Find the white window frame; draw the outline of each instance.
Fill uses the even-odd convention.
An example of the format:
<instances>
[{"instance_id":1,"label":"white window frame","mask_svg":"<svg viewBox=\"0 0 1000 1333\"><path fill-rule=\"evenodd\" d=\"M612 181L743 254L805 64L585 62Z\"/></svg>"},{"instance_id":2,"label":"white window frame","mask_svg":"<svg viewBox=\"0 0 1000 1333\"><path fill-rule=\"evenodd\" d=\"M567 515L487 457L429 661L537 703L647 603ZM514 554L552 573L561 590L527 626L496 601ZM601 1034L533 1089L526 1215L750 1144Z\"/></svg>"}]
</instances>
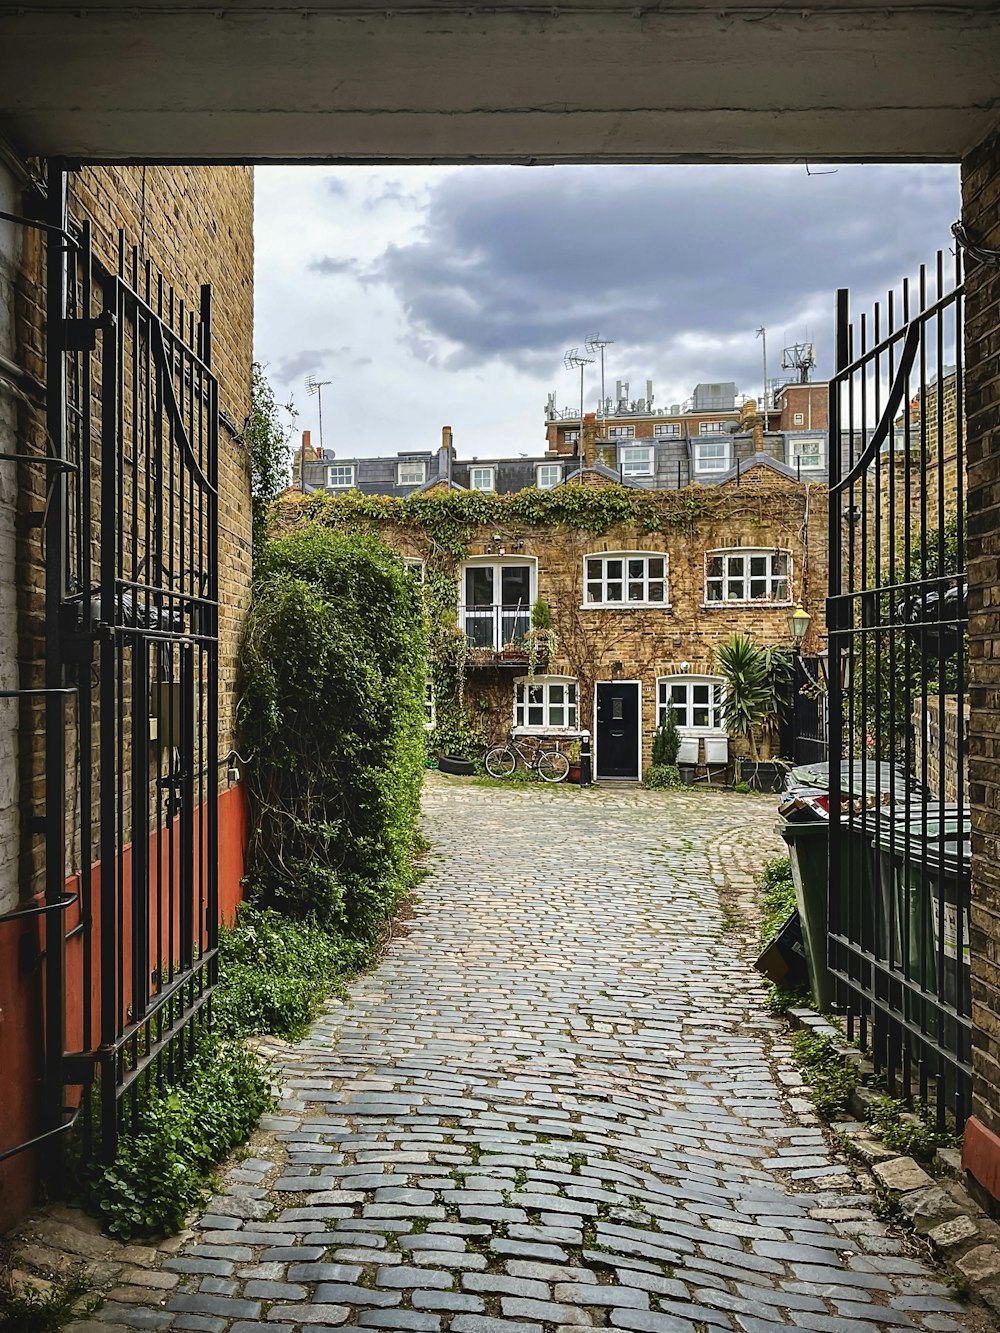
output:
<instances>
[{"instance_id":1,"label":"white window frame","mask_svg":"<svg viewBox=\"0 0 1000 1333\"><path fill-rule=\"evenodd\" d=\"M701 421L699 424L699 435L714 435L726 433L728 423L724 421Z\"/></svg>"},{"instance_id":2,"label":"white window frame","mask_svg":"<svg viewBox=\"0 0 1000 1333\"><path fill-rule=\"evenodd\" d=\"M654 425L654 436L660 438L680 438L683 433L681 423L660 423Z\"/></svg>"},{"instance_id":3,"label":"white window frame","mask_svg":"<svg viewBox=\"0 0 1000 1333\"><path fill-rule=\"evenodd\" d=\"M688 721L682 724L678 718L678 729L683 737L723 736L727 734L722 719L722 708L724 700L724 681L722 677L706 675L674 675L656 677L656 726L660 726L664 719L668 702L672 703L672 687L684 686L688 697L684 706L689 720L694 711L693 687L709 687L708 705L710 721L708 725L699 726Z\"/></svg>"},{"instance_id":4,"label":"white window frame","mask_svg":"<svg viewBox=\"0 0 1000 1333\"><path fill-rule=\"evenodd\" d=\"M608 428L608 438L613 439L635 439L635 427L628 425L620 426L612 426Z\"/></svg>"},{"instance_id":5,"label":"white window frame","mask_svg":"<svg viewBox=\"0 0 1000 1333\"><path fill-rule=\"evenodd\" d=\"M788 462L790 466L794 467L798 459L801 471L816 471L823 470L826 461L823 437L816 434L811 434L801 438L790 436L788 441L789 451ZM800 454L799 449L806 443L819 446L818 453L807 457Z\"/></svg>"},{"instance_id":6,"label":"white window frame","mask_svg":"<svg viewBox=\"0 0 1000 1333\"><path fill-rule=\"evenodd\" d=\"M719 473L728 471L731 465L730 460L730 442L723 438L718 439L714 438L709 440L696 440L693 445L694 461L694 470L698 473ZM721 444L723 451L721 459L714 458L707 462L703 451L713 448L717 449Z\"/></svg>"},{"instance_id":7,"label":"white window frame","mask_svg":"<svg viewBox=\"0 0 1000 1333\"><path fill-rule=\"evenodd\" d=\"M562 439L564 443L575 444L579 443L580 437L580 433L579 429L572 429L563 431Z\"/></svg>"},{"instance_id":8,"label":"white window frame","mask_svg":"<svg viewBox=\"0 0 1000 1333\"><path fill-rule=\"evenodd\" d=\"M663 551L629 551L625 552L596 552L585 555L583 562L583 600L582 609L623 609L627 610L646 609L661 610L670 609L669 566L669 555ZM628 584L642 582L643 600L629 600L626 596ZM657 583L662 581L664 598L660 601L648 599L650 581ZM622 600L607 600L608 582L622 584ZM662 580L657 576L650 577L648 563L652 559L660 559L663 563ZM627 561L642 561L645 567L641 575L628 576ZM621 577L609 577L607 567L609 561L622 561L623 565ZM590 586L600 582L601 601L589 600ZM592 561L601 562L601 574L599 579L593 578L588 565Z\"/></svg>"},{"instance_id":9,"label":"white window frame","mask_svg":"<svg viewBox=\"0 0 1000 1333\"><path fill-rule=\"evenodd\" d=\"M802 412L795 412L793 415L793 425L804 425L805 421L805 414Z\"/></svg>"},{"instance_id":10,"label":"white window frame","mask_svg":"<svg viewBox=\"0 0 1000 1333\"><path fill-rule=\"evenodd\" d=\"M514 683L513 710L513 724L516 734L557 734L580 735L578 726L580 699L578 680L575 676L544 675L518 677ZM550 720L552 708L562 708L565 721L554 723ZM539 722L528 721L531 709L541 709L543 721ZM562 688L563 696L562 701L553 701L551 697L552 687ZM542 697L536 702L530 702L530 692L538 692Z\"/></svg>"},{"instance_id":11,"label":"white window frame","mask_svg":"<svg viewBox=\"0 0 1000 1333\"><path fill-rule=\"evenodd\" d=\"M626 477L653 476L653 446L649 445L625 446L619 448L619 465L622 475ZM634 455L631 459L626 455Z\"/></svg>"},{"instance_id":12,"label":"white window frame","mask_svg":"<svg viewBox=\"0 0 1000 1333\"><path fill-rule=\"evenodd\" d=\"M711 609L732 606L784 606L794 604L791 594L793 573L793 559L790 551L783 548L729 547L705 552L704 608ZM723 564L720 584L721 598L712 599L709 595L709 561L720 557ZM750 582L763 577L768 585L765 596L750 596ZM765 558L765 573L752 575L750 561ZM786 562L786 574L776 575L773 568L775 556L784 558ZM740 582L744 584L744 595L737 597L727 596L730 585ZM784 579L786 586L784 597L774 596L773 585L777 579ZM731 562L743 561L743 573L736 573L731 567ZM712 583L719 582L719 577L712 577Z\"/></svg>"},{"instance_id":13,"label":"white window frame","mask_svg":"<svg viewBox=\"0 0 1000 1333\"><path fill-rule=\"evenodd\" d=\"M507 640L507 629L514 631L524 622L524 631L530 628L530 619L538 594L538 559L534 556L518 556L501 557L493 556L472 557L463 562L459 570L459 601L457 609L457 618L460 629L467 635L469 622L474 619L487 618L491 620L493 631L493 651L499 651ZM502 568L527 566L529 570L529 604L520 612L504 612L502 603L493 603L491 607L473 608L465 605L466 573L469 568L493 567L494 594L502 587Z\"/></svg>"},{"instance_id":14,"label":"white window frame","mask_svg":"<svg viewBox=\"0 0 1000 1333\"><path fill-rule=\"evenodd\" d=\"M433 680L428 677L425 682L424 717L424 727L428 732L436 726L436 704Z\"/></svg>"},{"instance_id":15,"label":"white window frame","mask_svg":"<svg viewBox=\"0 0 1000 1333\"><path fill-rule=\"evenodd\" d=\"M423 459L414 459L410 460L400 460L397 464L397 485L422 485L426 481L427 473L427 462ZM404 475L404 469L419 469L420 477L408 477Z\"/></svg>"},{"instance_id":16,"label":"white window frame","mask_svg":"<svg viewBox=\"0 0 1000 1333\"><path fill-rule=\"evenodd\" d=\"M562 464L558 463L546 463L536 465L536 486L540 489L552 489L562 483ZM542 482L542 474L547 471L552 472L556 478L550 482Z\"/></svg>"},{"instance_id":17,"label":"white window frame","mask_svg":"<svg viewBox=\"0 0 1000 1333\"><path fill-rule=\"evenodd\" d=\"M404 557L404 563L408 570L411 572L417 583L422 585L425 581L425 561L417 557Z\"/></svg>"},{"instance_id":18,"label":"white window frame","mask_svg":"<svg viewBox=\"0 0 1000 1333\"><path fill-rule=\"evenodd\" d=\"M470 465L469 472L469 489L489 493L495 493L495 485L496 471L495 467L486 465ZM477 484L476 473L486 475L489 481L488 485Z\"/></svg>"},{"instance_id":19,"label":"white window frame","mask_svg":"<svg viewBox=\"0 0 1000 1333\"><path fill-rule=\"evenodd\" d=\"M349 489L354 487L356 471L355 464L340 463L340 464L327 465L327 489ZM346 481L333 481L333 474L347 472L350 479Z\"/></svg>"}]
</instances>

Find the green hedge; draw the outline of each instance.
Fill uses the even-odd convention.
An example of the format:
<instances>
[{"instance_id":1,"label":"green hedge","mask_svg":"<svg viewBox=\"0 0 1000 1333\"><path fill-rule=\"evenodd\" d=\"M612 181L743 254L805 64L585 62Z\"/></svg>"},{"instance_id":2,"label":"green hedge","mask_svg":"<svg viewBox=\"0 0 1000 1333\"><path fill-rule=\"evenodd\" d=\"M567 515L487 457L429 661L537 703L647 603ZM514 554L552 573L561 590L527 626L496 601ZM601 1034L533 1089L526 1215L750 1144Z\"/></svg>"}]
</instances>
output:
<instances>
[{"instance_id":1,"label":"green hedge","mask_svg":"<svg viewBox=\"0 0 1000 1333\"><path fill-rule=\"evenodd\" d=\"M249 754L248 789L252 807L249 888L255 901L371 939L411 882L424 761L424 695L427 670L427 620L417 584L398 557L371 535L348 534L313 525L269 545L260 561L241 654L238 723L241 752Z\"/></svg>"}]
</instances>

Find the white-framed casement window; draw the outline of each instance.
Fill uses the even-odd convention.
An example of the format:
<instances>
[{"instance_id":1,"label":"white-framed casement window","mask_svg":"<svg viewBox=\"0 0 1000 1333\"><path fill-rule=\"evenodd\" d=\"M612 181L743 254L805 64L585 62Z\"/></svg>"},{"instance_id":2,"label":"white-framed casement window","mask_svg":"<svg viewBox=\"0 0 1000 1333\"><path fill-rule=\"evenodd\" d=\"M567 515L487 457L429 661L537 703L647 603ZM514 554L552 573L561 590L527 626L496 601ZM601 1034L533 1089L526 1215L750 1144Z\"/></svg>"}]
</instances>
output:
<instances>
[{"instance_id":1,"label":"white-framed casement window","mask_svg":"<svg viewBox=\"0 0 1000 1333\"><path fill-rule=\"evenodd\" d=\"M663 553L615 553L611 554L589 555L584 558L584 605L596 607L653 607L661 609L668 606L668 556Z\"/></svg>"},{"instance_id":2,"label":"white-framed casement window","mask_svg":"<svg viewBox=\"0 0 1000 1333\"><path fill-rule=\"evenodd\" d=\"M805 420L804 413L800 412L793 413L793 424L798 425L803 425Z\"/></svg>"},{"instance_id":3,"label":"white-framed casement window","mask_svg":"<svg viewBox=\"0 0 1000 1333\"><path fill-rule=\"evenodd\" d=\"M327 467L327 487L331 489L351 488L355 483L355 464L335 464Z\"/></svg>"},{"instance_id":4,"label":"white-framed casement window","mask_svg":"<svg viewBox=\"0 0 1000 1333\"><path fill-rule=\"evenodd\" d=\"M653 450L652 446L621 447L619 455L621 471L624 476L650 476L653 472Z\"/></svg>"},{"instance_id":5,"label":"white-framed casement window","mask_svg":"<svg viewBox=\"0 0 1000 1333\"><path fill-rule=\"evenodd\" d=\"M699 473L725 472L729 467L729 442L723 439L708 441L696 441L693 446L694 462L694 470Z\"/></svg>"},{"instance_id":6,"label":"white-framed casement window","mask_svg":"<svg viewBox=\"0 0 1000 1333\"><path fill-rule=\"evenodd\" d=\"M536 484L539 489L550 489L559 485L562 479L562 468L561 464L544 463L537 466L536 471Z\"/></svg>"},{"instance_id":7,"label":"white-framed casement window","mask_svg":"<svg viewBox=\"0 0 1000 1333\"><path fill-rule=\"evenodd\" d=\"M802 471L811 470L821 470L824 466L825 461L824 450L824 437L819 435L807 435L801 438L789 437L788 444L788 463L794 467L797 461Z\"/></svg>"},{"instance_id":8,"label":"white-framed casement window","mask_svg":"<svg viewBox=\"0 0 1000 1333\"><path fill-rule=\"evenodd\" d=\"M699 434L704 435L708 435L724 433L727 428L727 423L723 421L703 421L699 423Z\"/></svg>"},{"instance_id":9,"label":"white-framed casement window","mask_svg":"<svg viewBox=\"0 0 1000 1333\"><path fill-rule=\"evenodd\" d=\"M574 429L572 430L567 430L563 432L562 439L565 444L578 444L580 437L580 433L578 429Z\"/></svg>"},{"instance_id":10,"label":"white-framed casement window","mask_svg":"<svg viewBox=\"0 0 1000 1333\"><path fill-rule=\"evenodd\" d=\"M397 485L422 485L426 479L426 460L404 460L397 463Z\"/></svg>"},{"instance_id":11,"label":"white-framed casement window","mask_svg":"<svg viewBox=\"0 0 1000 1333\"><path fill-rule=\"evenodd\" d=\"M705 601L709 606L730 603L787 603L790 599L791 557L787 551L740 548L706 553Z\"/></svg>"},{"instance_id":12,"label":"white-framed casement window","mask_svg":"<svg viewBox=\"0 0 1000 1333\"><path fill-rule=\"evenodd\" d=\"M493 492L495 488L495 468L486 466L481 467L473 466L470 470L470 489L486 492Z\"/></svg>"},{"instance_id":13,"label":"white-framed casement window","mask_svg":"<svg viewBox=\"0 0 1000 1333\"><path fill-rule=\"evenodd\" d=\"M608 437L614 439L630 439L635 437L635 426L613 426L608 429Z\"/></svg>"},{"instance_id":14,"label":"white-framed casement window","mask_svg":"<svg viewBox=\"0 0 1000 1333\"><path fill-rule=\"evenodd\" d=\"M462 569L462 601L459 608L461 624L470 647L500 650L508 643L522 643L531 625L531 615L537 588L537 560L512 557L498 558L483 557L468 561Z\"/></svg>"},{"instance_id":15,"label":"white-framed casement window","mask_svg":"<svg viewBox=\"0 0 1000 1333\"><path fill-rule=\"evenodd\" d=\"M576 730L578 696L576 679L571 677L537 676L533 678L526 677L516 680L514 690L514 724L517 729L544 731L563 728Z\"/></svg>"},{"instance_id":16,"label":"white-framed casement window","mask_svg":"<svg viewBox=\"0 0 1000 1333\"><path fill-rule=\"evenodd\" d=\"M659 423L654 425L654 436L661 438L676 438L682 436L682 428L680 423Z\"/></svg>"},{"instance_id":17,"label":"white-framed casement window","mask_svg":"<svg viewBox=\"0 0 1000 1333\"><path fill-rule=\"evenodd\" d=\"M425 562L419 558L404 557L404 564L412 575L417 583L423 584L425 580Z\"/></svg>"},{"instance_id":18,"label":"white-framed casement window","mask_svg":"<svg viewBox=\"0 0 1000 1333\"><path fill-rule=\"evenodd\" d=\"M436 724L436 709L434 687L433 682L429 677L425 683L424 716L424 726L426 730L432 730Z\"/></svg>"},{"instance_id":19,"label":"white-framed casement window","mask_svg":"<svg viewBox=\"0 0 1000 1333\"><path fill-rule=\"evenodd\" d=\"M657 726L664 722L668 707L673 707L678 729L685 735L725 735L722 713L724 683L721 678L704 676L676 676L657 678Z\"/></svg>"}]
</instances>

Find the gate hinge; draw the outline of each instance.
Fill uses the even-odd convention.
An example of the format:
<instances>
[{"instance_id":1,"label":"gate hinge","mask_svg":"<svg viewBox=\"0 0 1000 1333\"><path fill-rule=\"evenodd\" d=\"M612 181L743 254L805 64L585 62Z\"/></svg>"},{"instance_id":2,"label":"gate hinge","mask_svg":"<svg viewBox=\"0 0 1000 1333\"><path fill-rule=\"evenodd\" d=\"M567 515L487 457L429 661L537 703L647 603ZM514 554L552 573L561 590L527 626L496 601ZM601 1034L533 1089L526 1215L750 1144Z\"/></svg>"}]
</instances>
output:
<instances>
[{"instance_id":1,"label":"gate hinge","mask_svg":"<svg viewBox=\"0 0 1000 1333\"><path fill-rule=\"evenodd\" d=\"M106 314L92 318L71 318L63 320L63 345L65 350L81 352L95 350L98 330L106 328L113 318Z\"/></svg>"},{"instance_id":2,"label":"gate hinge","mask_svg":"<svg viewBox=\"0 0 1000 1333\"><path fill-rule=\"evenodd\" d=\"M96 1064L96 1057L94 1052L84 1052L64 1053L62 1061L62 1072L64 1083L75 1086L80 1085L88 1086L94 1081Z\"/></svg>"}]
</instances>

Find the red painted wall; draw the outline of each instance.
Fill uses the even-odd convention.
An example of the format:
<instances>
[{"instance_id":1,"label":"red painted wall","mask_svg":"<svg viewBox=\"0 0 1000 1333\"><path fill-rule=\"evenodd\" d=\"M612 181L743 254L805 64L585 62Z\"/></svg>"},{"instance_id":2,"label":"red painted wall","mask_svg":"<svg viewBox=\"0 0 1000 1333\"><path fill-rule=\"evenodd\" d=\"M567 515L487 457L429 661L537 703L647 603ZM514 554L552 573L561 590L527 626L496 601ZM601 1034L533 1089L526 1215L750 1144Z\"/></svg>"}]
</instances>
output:
<instances>
[{"instance_id":1,"label":"red painted wall","mask_svg":"<svg viewBox=\"0 0 1000 1333\"><path fill-rule=\"evenodd\" d=\"M42 965L36 961L45 941L45 918L37 917L0 924L0 1152L39 1133L37 1096L42 1069L43 1036ZM241 787L233 786L219 797L219 918L231 924L241 898L248 828L246 804ZM71 1050L100 1042L99 977L94 969L91 991L92 1016L90 1042L83 1042L83 935L78 936L66 945L67 1017L67 1046ZM0 1231L11 1225L29 1209L35 1196L36 1152L27 1152L0 1164ZM149 848L151 893L155 895L156 857L166 866L172 851L176 856L178 835L176 828L172 838L159 831L151 835ZM98 863L91 870L93 951L95 957L100 939L101 868ZM150 958L158 958L157 934L159 928L166 949L171 923L170 909L165 905L158 920L150 921ZM131 1003L131 943L127 927L121 944L125 967L124 1007ZM126 892L125 918L127 923L132 851L126 846L120 865ZM68 933L80 922L80 901L68 908L65 926ZM79 893L79 876L67 879L68 892ZM197 847L201 822L201 810L195 820L195 843ZM174 940L179 935L176 913L172 922Z\"/></svg>"}]
</instances>

